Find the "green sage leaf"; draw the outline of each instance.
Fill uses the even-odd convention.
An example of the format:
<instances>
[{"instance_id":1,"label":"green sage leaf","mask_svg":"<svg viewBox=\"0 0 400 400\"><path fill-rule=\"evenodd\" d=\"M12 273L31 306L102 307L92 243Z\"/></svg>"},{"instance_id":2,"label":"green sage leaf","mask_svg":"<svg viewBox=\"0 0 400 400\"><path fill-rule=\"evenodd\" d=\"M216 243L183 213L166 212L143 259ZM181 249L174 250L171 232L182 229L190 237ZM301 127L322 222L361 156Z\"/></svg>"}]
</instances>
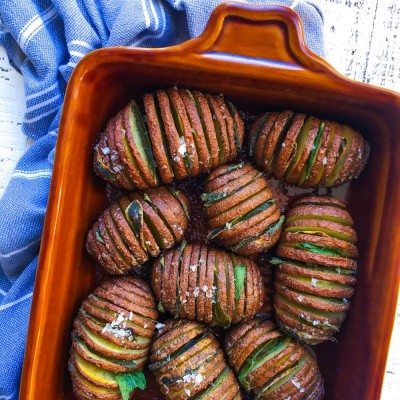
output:
<instances>
[{"instance_id":1,"label":"green sage leaf","mask_svg":"<svg viewBox=\"0 0 400 400\"><path fill-rule=\"evenodd\" d=\"M121 394L123 400L128 400L132 392L137 388L144 390L146 387L146 379L144 374L140 371L130 371L132 372L121 373L117 373L115 377L118 383Z\"/></svg>"}]
</instances>

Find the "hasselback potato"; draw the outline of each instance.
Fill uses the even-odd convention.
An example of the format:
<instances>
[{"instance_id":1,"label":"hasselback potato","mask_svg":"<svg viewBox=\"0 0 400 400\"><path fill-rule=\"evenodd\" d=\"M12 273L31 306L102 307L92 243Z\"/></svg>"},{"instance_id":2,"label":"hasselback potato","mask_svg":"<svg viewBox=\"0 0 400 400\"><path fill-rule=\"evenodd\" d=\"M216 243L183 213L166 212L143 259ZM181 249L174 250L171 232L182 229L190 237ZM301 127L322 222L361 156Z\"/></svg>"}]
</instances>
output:
<instances>
[{"instance_id":1,"label":"hasselback potato","mask_svg":"<svg viewBox=\"0 0 400 400\"><path fill-rule=\"evenodd\" d=\"M244 123L232 103L221 95L204 94L198 91L191 91L184 89L170 88L166 90L159 90L154 93L148 93L143 96L143 108L134 100L109 121L94 150L94 170L99 177L116 185L130 190L138 188L143 189L189 177L193 177L234 159L241 149L244 135Z\"/></svg>"},{"instance_id":2,"label":"hasselback potato","mask_svg":"<svg viewBox=\"0 0 400 400\"><path fill-rule=\"evenodd\" d=\"M255 121L251 128L249 136L249 154L253 157L255 162L261 169L290 184L305 188L316 187L327 187L336 186L359 176L366 164L369 156L369 145L359 132L346 125L334 122L319 119L313 116L289 111L283 111L264 114Z\"/></svg>"},{"instance_id":3,"label":"hasselback potato","mask_svg":"<svg viewBox=\"0 0 400 400\"><path fill-rule=\"evenodd\" d=\"M211 172L208 177L205 186L205 192L202 196L206 212L209 229L208 240L214 240L221 245L238 254L245 255L256 254L272 247L277 241L282 228L283 217L268 186L267 181L260 172L247 163L239 163L241 164L221 166Z\"/></svg>"},{"instance_id":4,"label":"hasselback potato","mask_svg":"<svg viewBox=\"0 0 400 400\"><path fill-rule=\"evenodd\" d=\"M144 377L141 371L147 360L158 316L154 298L147 284L139 279L132 277L119 277L102 283L83 303L74 322L74 330L72 334L72 342L68 367L72 378L73 390L78 399L102 399L117 400L121 399L121 387L127 379L134 377L145 384Z\"/></svg>"},{"instance_id":5,"label":"hasselback potato","mask_svg":"<svg viewBox=\"0 0 400 400\"><path fill-rule=\"evenodd\" d=\"M229 363L237 374L240 384L248 391L254 393L256 399L274 400L291 399L298 399L317 400L322 399L324 391L323 382L314 353L307 347L303 346L289 336L280 331L272 321L256 318L234 327L227 333L225 340L225 350Z\"/></svg>"},{"instance_id":6,"label":"hasselback potato","mask_svg":"<svg viewBox=\"0 0 400 400\"><path fill-rule=\"evenodd\" d=\"M264 285L259 268L253 261L228 252L203 245L182 243L180 247L167 251L153 263L151 278L151 286L156 297L160 302L164 309L179 318L200 321L218 326L228 327L232 323L236 323L252 318L263 304L264 296Z\"/></svg>"},{"instance_id":7,"label":"hasselback potato","mask_svg":"<svg viewBox=\"0 0 400 400\"><path fill-rule=\"evenodd\" d=\"M282 328L308 344L317 344L330 339L338 331L350 305L349 299L353 294L356 277L358 251L356 246L357 235L353 227L353 221L344 204L333 196L306 196L295 202L287 214L285 223L276 252L277 257L270 261L278 266L275 275L274 299L273 303L276 319Z\"/></svg>"},{"instance_id":8,"label":"hasselback potato","mask_svg":"<svg viewBox=\"0 0 400 400\"><path fill-rule=\"evenodd\" d=\"M167 399L181 400L186 399L208 400L215 399L235 400L242 398L239 387L233 372L225 361L224 354L217 340L211 332L205 325L195 321L179 320L168 320L160 330L152 344L149 369L154 373L161 392Z\"/></svg>"},{"instance_id":9,"label":"hasselback potato","mask_svg":"<svg viewBox=\"0 0 400 400\"><path fill-rule=\"evenodd\" d=\"M89 232L86 244L87 250L106 272L113 274L124 274L141 266L150 256L155 257L160 254L161 250L170 248L181 241L188 226L190 204L187 196L169 186L155 188L150 188L145 191L136 191L120 197L104 210Z\"/></svg>"}]
</instances>

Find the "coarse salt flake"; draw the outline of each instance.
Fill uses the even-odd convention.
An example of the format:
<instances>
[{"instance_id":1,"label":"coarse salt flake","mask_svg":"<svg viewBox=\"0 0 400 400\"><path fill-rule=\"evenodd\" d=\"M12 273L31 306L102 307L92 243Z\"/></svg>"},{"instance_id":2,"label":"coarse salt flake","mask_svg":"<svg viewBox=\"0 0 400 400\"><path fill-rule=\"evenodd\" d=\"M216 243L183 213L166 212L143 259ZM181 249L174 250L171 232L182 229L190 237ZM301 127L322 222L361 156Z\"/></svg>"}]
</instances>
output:
<instances>
[{"instance_id":1,"label":"coarse salt flake","mask_svg":"<svg viewBox=\"0 0 400 400\"><path fill-rule=\"evenodd\" d=\"M196 272L197 266L197 265L190 265L190 270L194 272L195 270Z\"/></svg>"},{"instance_id":2,"label":"coarse salt flake","mask_svg":"<svg viewBox=\"0 0 400 400\"><path fill-rule=\"evenodd\" d=\"M322 164L325 165L327 164L327 159L325 156L322 161Z\"/></svg>"},{"instance_id":3,"label":"coarse salt flake","mask_svg":"<svg viewBox=\"0 0 400 400\"><path fill-rule=\"evenodd\" d=\"M197 374L195 378L195 385L196 385L200 384L203 380L203 375L201 374Z\"/></svg>"},{"instance_id":4,"label":"coarse salt flake","mask_svg":"<svg viewBox=\"0 0 400 400\"><path fill-rule=\"evenodd\" d=\"M233 224L228 222L224 225L226 225L226 227L228 230L231 229L232 225Z\"/></svg>"},{"instance_id":5,"label":"coarse salt flake","mask_svg":"<svg viewBox=\"0 0 400 400\"><path fill-rule=\"evenodd\" d=\"M165 328L165 324L158 322L155 326L156 329L159 330L163 328L164 326Z\"/></svg>"},{"instance_id":6,"label":"coarse salt flake","mask_svg":"<svg viewBox=\"0 0 400 400\"><path fill-rule=\"evenodd\" d=\"M106 155L110 153L110 149L109 147L105 147L101 149L103 154L104 154Z\"/></svg>"},{"instance_id":7,"label":"coarse salt flake","mask_svg":"<svg viewBox=\"0 0 400 400\"><path fill-rule=\"evenodd\" d=\"M300 296L299 294L298 299L301 303L302 302L304 298L301 294Z\"/></svg>"},{"instance_id":8,"label":"coarse salt flake","mask_svg":"<svg viewBox=\"0 0 400 400\"><path fill-rule=\"evenodd\" d=\"M319 280L315 278L312 278L311 280L311 284L314 286L316 286L316 285Z\"/></svg>"},{"instance_id":9,"label":"coarse salt flake","mask_svg":"<svg viewBox=\"0 0 400 400\"><path fill-rule=\"evenodd\" d=\"M183 137L180 138L181 144L179 148L178 151L183 157L186 154L187 150L186 144Z\"/></svg>"},{"instance_id":10,"label":"coarse salt flake","mask_svg":"<svg viewBox=\"0 0 400 400\"><path fill-rule=\"evenodd\" d=\"M295 379L294 378L291 382L298 390L301 386L301 383Z\"/></svg>"}]
</instances>

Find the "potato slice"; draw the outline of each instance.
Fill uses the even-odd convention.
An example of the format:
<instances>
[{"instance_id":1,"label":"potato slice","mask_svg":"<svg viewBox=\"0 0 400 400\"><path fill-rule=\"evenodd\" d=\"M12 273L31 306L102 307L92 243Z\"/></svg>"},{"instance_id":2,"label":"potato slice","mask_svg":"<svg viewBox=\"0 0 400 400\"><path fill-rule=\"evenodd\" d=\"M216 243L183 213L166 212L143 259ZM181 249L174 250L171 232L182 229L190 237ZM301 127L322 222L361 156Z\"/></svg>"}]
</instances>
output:
<instances>
[{"instance_id":1,"label":"potato slice","mask_svg":"<svg viewBox=\"0 0 400 400\"><path fill-rule=\"evenodd\" d=\"M84 399L89 399L114 400L120 400L120 393L119 389L98 387L99 386L94 385L82 376L82 375L75 367L70 361L68 367L72 379L73 385L73 390L77 397Z\"/></svg>"},{"instance_id":2,"label":"potato slice","mask_svg":"<svg viewBox=\"0 0 400 400\"><path fill-rule=\"evenodd\" d=\"M189 90L184 90L180 89L179 94L184 104L186 111L188 117L190 122L192 133L196 147L196 150L198 155L200 172L208 172L211 168L211 157L209 148L207 144L206 134L205 134L200 118L199 113L197 109L195 100L192 94Z\"/></svg>"},{"instance_id":3,"label":"potato slice","mask_svg":"<svg viewBox=\"0 0 400 400\"><path fill-rule=\"evenodd\" d=\"M115 137L115 132L121 130L123 121L122 116L120 114L116 115L107 126L105 133L109 144L110 152L110 163L113 171L117 173L117 181L119 186L128 189L134 189L137 187L135 182L130 178L129 173L126 168L123 164L120 154L117 148Z\"/></svg>"},{"instance_id":4,"label":"potato slice","mask_svg":"<svg viewBox=\"0 0 400 400\"><path fill-rule=\"evenodd\" d=\"M222 164L229 160L231 156L231 152L228 133L222 113L214 96L209 94L205 94L212 116L214 127L215 132L219 147L219 164Z\"/></svg>"},{"instance_id":5,"label":"potato slice","mask_svg":"<svg viewBox=\"0 0 400 400\"><path fill-rule=\"evenodd\" d=\"M163 183L171 183L174 178L174 173L170 159L172 158L169 152L167 140L165 136L165 130L162 121L161 113L158 107L158 103L154 100L154 95L146 93L143 98L144 107L147 119L147 123L153 151L157 164L160 177Z\"/></svg>"},{"instance_id":6,"label":"potato slice","mask_svg":"<svg viewBox=\"0 0 400 400\"><path fill-rule=\"evenodd\" d=\"M277 121L280 114L279 112L275 112L270 114L263 124L257 138L254 150L254 159L257 165L261 167L265 166L264 150L267 145L269 140L269 136L274 128L275 124Z\"/></svg>"},{"instance_id":7,"label":"potato slice","mask_svg":"<svg viewBox=\"0 0 400 400\"><path fill-rule=\"evenodd\" d=\"M126 170L126 172L130 179L134 183L136 188L146 188L148 184L143 177L140 171L140 168L133 154L128 141L127 134L127 130L125 126L126 121L124 117L125 111L117 115L117 122L114 131L113 130L115 146L121 161Z\"/></svg>"},{"instance_id":8,"label":"potato slice","mask_svg":"<svg viewBox=\"0 0 400 400\"><path fill-rule=\"evenodd\" d=\"M293 164L291 172L286 177L288 183L295 184L300 186L304 178L302 180L302 173L304 169L304 174L306 174L307 162L312 155L313 151L317 151L319 144L315 143L317 142L318 134L321 133L320 128L320 119L311 116L311 119L308 133L304 139L304 144L301 142L302 138L299 138L299 150L301 149L300 157L298 158L297 163ZM306 119L305 125L307 125L307 121Z\"/></svg>"},{"instance_id":9,"label":"potato slice","mask_svg":"<svg viewBox=\"0 0 400 400\"><path fill-rule=\"evenodd\" d=\"M106 271L113 274L123 274L124 272L116 262L109 251L105 245L105 241L100 232L99 224L97 221L93 226L89 233L87 238L86 247L90 255L92 255L102 268Z\"/></svg>"},{"instance_id":10,"label":"potato slice","mask_svg":"<svg viewBox=\"0 0 400 400\"><path fill-rule=\"evenodd\" d=\"M220 150L216 132L214 126L212 114L208 103L206 97L202 93L197 91L193 91L192 93L195 100L197 109L203 128L205 135L206 140L211 158L211 167L213 168L217 167L220 163L219 158Z\"/></svg>"},{"instance_id":11,"label":"potato slice","mask_svg":"<svg viewBox=\"0 0 400 400\"><path fill-rule=\"evenodd\" d=\"M178 150L181 156L183 157L185 164L190 176L195 176L199 174L199 160L190 123L185 106L176 88L168 88L167 93L170 102L171 110L180 139L181 144Z\"/></svg>"},{"instance_id":12,"label":"potato slice","mask_svg":"<svg viewBox=\"0 0 400 400\"><path fill-rule=\"evenodd\" d=\"M143 117L138 105L135 100L131 100L123 112L123 120L127 142L132 155L136 162L139 172L147 184L146 187L152 186L156 186L159 184L158 173L156 169L156 164L153 153L147 128L144 122Z\"/></svg>"},{"instance_id":13,"label":"potato slice","mask_svg":"<svg viewBox=\"0 0 400 400\"><path fill-rule=\"evenodd\" d=\"M164 127L165 137L166 137L170 154L170 162L174 171L175 178L180 179L186 178L189 174L183 158L179 151L182 144L179 134L175 124L171 110L171 106L169 98L164 90L160 90L156 92L156 98L162 119L162 123Z\"/></svg>"},{"instance_id":14,"label":"potato slice","mask_svg":"<svg viewBox=\"0 0 400 400\"><path fill-rule=\"evenodd\" d=\"M297 151L297 138L301 131L305 120L306 116L305 114L295 114L292 119L291 124L279 148L275 149L274 175L279 179L283 179L287 169L295 156Z\"/></svg>"},{"instance_id":15,"label":"potato slice","mask_svg":"<svg viewBox=\"0 0 400 400\"><path fill-rule=\"evenodd\" d=\"M238 146L240 150L240 140L238 136L238 132L235 132L235 123L224 100L222 96L214 96L214 99L217 105L222 116L223 122L224 122L228 138L230 152L229 161L231 161L237 156L238 152Z\"/></svg>"}]
</instances>

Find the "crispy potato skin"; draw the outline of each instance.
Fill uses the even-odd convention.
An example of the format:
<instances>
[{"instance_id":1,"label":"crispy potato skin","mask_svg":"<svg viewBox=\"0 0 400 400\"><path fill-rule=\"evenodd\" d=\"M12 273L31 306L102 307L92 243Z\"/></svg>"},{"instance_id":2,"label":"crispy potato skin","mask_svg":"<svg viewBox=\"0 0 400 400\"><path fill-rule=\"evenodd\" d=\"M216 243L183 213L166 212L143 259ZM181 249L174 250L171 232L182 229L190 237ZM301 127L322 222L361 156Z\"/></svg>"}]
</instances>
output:
<instances>
[{"instance_id":1,"label":"crispy potato skin","mask_svg":"<svg viewBox=\"0 0 400 400\"><path fill-rule=\"evenodd\" d=\"M281 112L267 113L261 116L253 123L249 134L248 147L250 156L254 156L254 160L257 166L264 171L273 174L276 178L284 181L289 184L305 188L332 187L357 178L365 167L369 156L369 145L359 132L346 125L320 119L315 117L286 110Z\"/></svg>"},{"instance_id":2,"label":"crispy potato skin","mask_svg":"<svg viewBox=\"0 0 400 400\"><path fill-rule=\"evenodd\" d=\"M348 212L344 203L331 196L316 196L312 195L298 199L286 215L286 219L276 252L277 257L271 261L276 264L273 307L276 319L281 328L308 344L318 344L328 340L334 340L333 335L338 332L350 306L349 298L353 295L356 277L358 251L357 246L357 234L353 226L353 220Z\"/></svg>"},{"instance_id":3,"label":"crispy potato skin","mask_svg":"<svg viewBox=\"0 0 400 400\"><path fill-rule=\"evenodd\" d=\"M112 274L126 274L137 269L151 257L157 257L162 250L170 248L182 240L188 227L190 207L189 199L182 192L178 192L168 186L163 186L156 189L152 188L142 191L131 192L120 197L104 210L89 232L86 243L86 250L106 272Z\"/></svg>"},{"instance_id":4,"label":"crispy potato skin","mask_svg":"<svg viewBox=\"0 0 400 400\"><path fill-rule=\"evenodd\" d=\"M71 376L74 393L78 399L93 399L122 400L115 374L142 370L148 358L152 339L155 330L158 314L154 297L148 285L143 280L129 276L115 278L103 282L82 304L74 321L74 329L72 333L72 343L68 368Z\"/></svg>"},{"instance_id":5,"label":"crispy potato skin","mask_svg":"<svg viewBox=\"0 0 400 400\"><path fill-rule=\"evenodd\" d=\"M178 319L179 320L169 320L160 328L152 345L151 350L149 369L153 372L162 394L168 399L174 399L185 400L201 394L203 399L218 399L223 398L231 400L236 399L242 399L238 383L232 371L225 360L223 352L217 340L206 325L198 322Z\"/></svg>"},{"instance_id":6,"label":"crispy potato skin","mask_svg":"<svg viewBox=\"0 0 400 400\"><path fill-rule=\"evenodd\" d=\"M253 394L258 398L268 400L274 400L290 398L302 398L310 400L318 400L322 399L324 391L322 378L313 351L279 330L273 321L254 318L244 323L237 325L229 330L225 337L224 347L229 363L236 373L239 381L245 389ZM285 372L290 372L291 376L289 380L285 379Z\"/></svg>"}]
</instances>

